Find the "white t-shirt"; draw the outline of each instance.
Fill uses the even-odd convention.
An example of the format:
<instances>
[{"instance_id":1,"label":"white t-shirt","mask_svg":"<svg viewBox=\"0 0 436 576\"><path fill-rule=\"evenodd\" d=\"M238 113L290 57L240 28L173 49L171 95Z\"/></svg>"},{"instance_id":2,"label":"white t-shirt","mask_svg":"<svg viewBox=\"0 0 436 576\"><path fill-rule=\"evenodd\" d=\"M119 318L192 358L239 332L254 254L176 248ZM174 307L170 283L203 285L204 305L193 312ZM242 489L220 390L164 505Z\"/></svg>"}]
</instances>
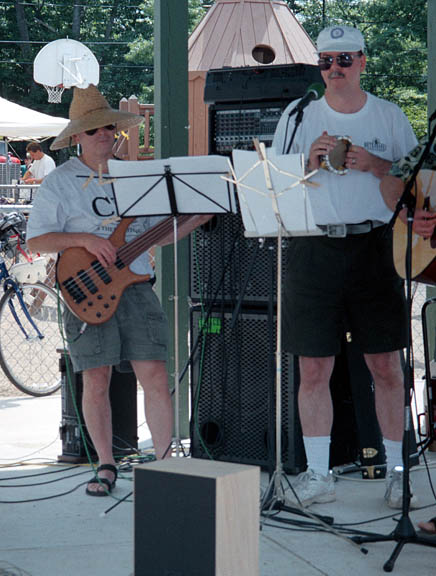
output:
<instances>
[{"instance_id":1,"label":"white t-shirt","mask_svg":"<svg viewBox=\"0 0 436 576\"><path fill-rule=\"evenodd\" d=\"M326 130L329 135L348 136L354 145L362 146L369 152L386 160L395 161L401 158L415 146L417 141L408 119L398 106L367 93L367 100L362 109L355 113L349 114L340 113L332 109L324 98L313 102L305 109L303 120L298 128L290 153L303 153L307 162L312 143ZM343 175L334 174L321 169L311 180L319 184L318 188L308 188L316 224L355 223L370 220L389 221L392 214L383 201L379 188L380 180L371 173L352 170ZM291 117L287 128L289 113L299 101L294 101L287 107L277 126L272 146L278 154L283 154L291 137L294 127L295 116Z\"/></svg>"},{"instance_id":2,"label":"white t-shirt","mask_svg":"<svg viewBox=\"0 0 436 576\"><path fill-rule=\"evenodd\" d=\"M97 175L77 158L72 158L52 172L43 180L29 216L26 235L28 239L52 232L65 232L70 233L85 232L108 238L119 224L112 219L117 215L111 184L99 184ZM126 234L126 243L162 220L162 217L142 217L136 219L128 228ZM144 252L130 265L130 269L137 274L154 274L148 253ZM94 176L90 181L89 176Z\"/></svg>"},{"instance_id":3,"label":"white t-shirt","mask_svg":"<svg viewBox=\"0 0 436 576\"><path fill-rule=\"evenodd\" d=\"M44 154L42 158L38 160L34 160L31 165L30 168L32 175L35 179L43 179L52 171L56 168L55 162L51 157L46 154Z\"/></svg>"}]
</instances>

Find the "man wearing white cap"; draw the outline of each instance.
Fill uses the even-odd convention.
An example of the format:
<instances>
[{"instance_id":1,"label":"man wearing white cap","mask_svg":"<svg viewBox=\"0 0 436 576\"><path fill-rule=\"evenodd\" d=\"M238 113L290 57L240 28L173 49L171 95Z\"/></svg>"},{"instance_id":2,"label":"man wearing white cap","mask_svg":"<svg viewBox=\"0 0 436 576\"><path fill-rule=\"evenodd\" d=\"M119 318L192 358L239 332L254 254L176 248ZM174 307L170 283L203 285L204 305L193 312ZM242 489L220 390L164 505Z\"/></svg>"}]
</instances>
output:
<instances>
[{"instance_id":1,"label":"man wearing white cap","mask_svg":"<svg viewBox=\"0 0 436 576\"><path fill-rule=\"evenodd\" d=\"M354 342L362 352L374 379L377 415L382 431L387 461L385 501L390 507L401 508L402 491L403 378L399 351L406 346L406 312L403 285L393 266L391 236L385 230L392 214L383 201L379 187L381 178L389 172L392 162L403 156L416 145L416 139L407 118L397 106L363 91L360 86L360 77L366 66L364 38L358 29L346 26L334 26L322 30L317 39L318 62L326 88L324 97L309 104L298 128L290 152L304 154L308 171L319 170L311 180L319 185L309 190L315 221L325 235L294 238L288 251L289 262L284 292L283 337L285 349L299 356L300 370L299 409L309 470L297 477L294 487L301 503L306 506L316 502L332 502L336 497L333 479L329 472L329 451L333 412L329 384L336 356L340 353L342 340L346 331L350 331ZM279 121L273 144L280 155L287 150L292 129L289 125L289 113L297 103L292 102ZM339 142L338 137L345 137L350 144L343 157L341 169L332 168L326 160ZM412 495L411 505L416 505L416 497Z\"/></svg>"},{"instance_id":2,"label":"man wearing white cap","mask_svg":"<svg viewBox=\"0 0 436 576\"><path fill-rule=\"evenodd\" d=\"M112 450L112 426L109 390L112 367L126 361L130 362L139 382L144 389L145 411L157 458L169 457L172 434L172 406L168 388L166 367L168 331L167 320L152 286L154 274L149 255L145 251L130 264L130 271L150 280L127 286L120 298L114 315L102 324L84 326L82 321L69 311L65 310L64 321L70 356L75 372L83 372L83 411L85 422L100 461L96 475L88 482L86 493L92 496L106 496L115 486L117 471ZM69 114L70 122L50 147L56 149L80 145L81 153L51 172L44 180L30 214L27 231L28 247L35 252L61 252L71 247L84 249L96 258L96 277L115 264L119 267L122 260L110 238L118 224L115 219L116 211L111 184L107 182L108 160L112 159L115 133L141 123L144 118L134 114L113 109L94 85L84 89L75 88ZM136 218L126 231L126 241L129 242L159 222L159 217ZM180 238L209 218L193 216L178 229ZM158 241L160 245L172 241L172 233Z\"/></svg>"}]
</instances>

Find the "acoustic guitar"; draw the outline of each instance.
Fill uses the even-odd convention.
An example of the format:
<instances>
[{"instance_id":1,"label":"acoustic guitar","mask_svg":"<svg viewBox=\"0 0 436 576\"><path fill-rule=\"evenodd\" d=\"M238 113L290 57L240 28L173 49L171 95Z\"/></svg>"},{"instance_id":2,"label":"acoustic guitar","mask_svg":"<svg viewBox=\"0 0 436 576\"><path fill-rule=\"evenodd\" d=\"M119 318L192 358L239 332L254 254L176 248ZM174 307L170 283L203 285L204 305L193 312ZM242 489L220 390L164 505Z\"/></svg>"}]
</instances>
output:
<instances>
[{"instance_id":1,"label":"acoustic guitar","mask_svg":"<svg viewBox=\"0 0 436 576\"><path fill-rule=\"evenodd\" d=\"M429 284L436 284L436 235L434 232L432 238L426 239L416 233L412 233L412 263L411 267L413 280ZM416 187L411 192L416 194L416 208L425 209L432 212L436 211L436 174L433 170L422 169L417 176ZM406 278L407 225L397 218L393 230L393 257L396 270L400 277Z\"/></svg>"},{"instance_id":2,"label":"acoustic guitar","mask_svg":"<svg viewBox=\"0 0 436 576\"><path fill-rule=\"evenodd\" d=\"M127 243L125 241L125 232L135 218L123 218L109 239L117 249L117 257L115 263L108 267L104 267L95 256L83 248L77 247L68 248L58 258L56 269L56 277L64 300L69 309L81 320L91 325L102 324L111 318L117 309L121 297L125 289L132 284L148 281L151 276L136 274L130 270L129 265L142 253L157 243L171 233L173 229L173 217L168 217L152 228L146 231ZM189 219L190 215L182 215L177 218L177 223L183 223Z\"/></svg>"}]
</instances>

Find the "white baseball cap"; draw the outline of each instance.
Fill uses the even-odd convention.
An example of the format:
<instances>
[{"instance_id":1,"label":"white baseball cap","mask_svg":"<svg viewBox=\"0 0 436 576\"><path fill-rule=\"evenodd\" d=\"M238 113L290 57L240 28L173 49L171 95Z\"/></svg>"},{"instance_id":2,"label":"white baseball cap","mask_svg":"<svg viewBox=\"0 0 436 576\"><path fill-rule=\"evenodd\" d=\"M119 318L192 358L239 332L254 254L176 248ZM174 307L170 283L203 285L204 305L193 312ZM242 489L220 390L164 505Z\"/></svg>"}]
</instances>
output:
<instances>
[{"instance_id":1,"label":"white baseball cap","mask_svg":"<svg viewBox=\"0 0 436 576\"><path fill-rule=\"evenodd\" d=\"M317 40L317 51L318 53L330 51L337 52L356 52L365 50L365 44L363 36L360 31L356 28L348 26L334 26L323 29L319 34Z\"/></svg>"}]
</instances>

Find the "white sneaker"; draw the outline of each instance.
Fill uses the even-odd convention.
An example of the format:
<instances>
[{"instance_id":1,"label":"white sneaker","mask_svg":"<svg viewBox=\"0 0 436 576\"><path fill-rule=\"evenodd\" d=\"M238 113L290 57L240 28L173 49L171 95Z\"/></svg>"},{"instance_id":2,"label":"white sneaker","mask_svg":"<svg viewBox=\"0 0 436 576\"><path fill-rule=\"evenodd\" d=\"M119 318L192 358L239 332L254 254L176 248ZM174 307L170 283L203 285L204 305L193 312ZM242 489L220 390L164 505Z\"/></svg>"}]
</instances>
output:
<instances>
[{"instance_id":1,"label":"white sneaker","mask_svg":"<svg viewBox=\"0 0 436 576\"><path fill-rule=\"evenodd\" d=\"M313 470L309 469L305 472L299 474L292 486L302 506L306 507L314 503L326 503L336 501L336 493L334 483L334 479L332 475L325 476L315 473ZM289 500L295 502L299 502L292 490L288 490Z\"/></svg>"},{"instance_id":2,"label":"white sneaker","mask_svg":"<svg viewBox=\"0 0 436 576\"><path fill-rule=\"evenodd\" d=\"M391 508L398 509L402 509L403 487L403 471L400 466L398 469L394 468L387 474L386 481L386 489L384 497L387 505ZM413 488L410 480L409 479L410 493L411 491L410 508L416 508L418 505L418 500L417 496L413 494Z\"/></svg>"}]
</instances>

